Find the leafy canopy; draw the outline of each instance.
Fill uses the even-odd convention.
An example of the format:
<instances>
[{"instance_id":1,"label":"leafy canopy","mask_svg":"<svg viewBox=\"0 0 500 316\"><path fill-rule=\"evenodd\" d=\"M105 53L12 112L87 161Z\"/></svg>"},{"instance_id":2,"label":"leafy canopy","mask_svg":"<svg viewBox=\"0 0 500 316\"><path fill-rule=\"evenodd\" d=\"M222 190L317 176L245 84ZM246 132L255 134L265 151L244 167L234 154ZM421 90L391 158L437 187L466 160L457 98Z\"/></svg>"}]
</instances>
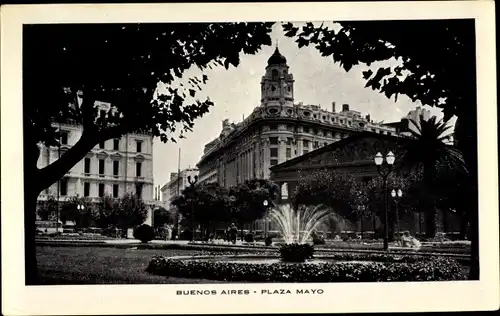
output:
<instances>
[{"instance_id":1,"label":"leafy canopy","mask_svg":"<svg viewBox=\"0 0 500 316\"><path fill-rule=\"evenodd\" d=\"M208 225L214 222L222 222L230 220L231 210L231 204L228 193L228 189L225 188L216 183L203 183L186 187L182 192L180 196L178 196L173 200L172 205L176 207L181 214L192 224Z\"/></svg>"},{"instance_id":2,"label":"leafy canopy","mask_svg":"<svg viewBox=\"0 0 500 316\"><path fill-rule=\"evenodd\" d=\"M450 20L374 21L346 21L338 22L339 29L309 22L300 28L292 23L283 23L283 29L287 36L296 38L298 47L312 45L324 56L330 56L347 71L360 64L367 66L394 58L400 63L394 66L379 67L374 73L370 68L363 72L366 86L383 93L389 98L402 94L407 96L413 101L419 100L424 105L442 108L446 121L454 115L460 116L467 115L476 103L475 94L470 92L475 86L475 36L474 19L454 20Z\"/></svg>"},{"instance_id":3,"label":"leafy canopy","mask_svg":"<svg viewBox=\"0 0 500 316\"><path fill-rule=\"evenodd\" d=\"M317 170L306 176L300 179L292 196L292 203L297 206L300 205L324 205L332 209L332 212L346 219L355 219L357 207L363 204L362 200L363 196L359 193L361 190L360 186L355 179L349 175L337 170L322 169Z\"/></svg>"},{"instance_id":4,"label":"leafy canopy","mask_svg":"<svg viewBox=\"0 0 500 316\"><path fill-rule=\"evenodd\" d=\"M55 130L51 125L53 118L64 121L69 119L83 124L87 131L98 131L100 139L106 139L134 131L147 131L167 142L170 132L176 131L176 124L182 124L182 130L192 129L194 119L204 115L213 103L209 100L187 102L188 97L195 98L196 92L209 79L205 76L189 78L189 85L176 88L170 87L176 78L181 78L186 70L194 66L204 70L208 67L239 65L239 53L254 54L264 45L272 43L269 34L273 23L241 23L203 23L91 24L65 24L25 25L23 32L24 62L23 66L25 115L32 126L32 135L35 141L53 145L58 143ZM96 101L109 102L116 108L100 118L94 107ZM83 96L83 103L77 101Z\"/></svg>"},{"instance_id":5,"label":"leafy canopy","mask_svg":"<svg viewBox=\"0 0 500 316\"><path fill-rule=\"evenodd\" d=\"M279 192L279 188L273 181L266 179L251 179L232 187L231 187L229 193L233 201L234 208L233 219L239 223L249 223L262 218L265 214L269 207L271 207L278 196ZM263 204L267 200L267 206Z\"/></svg>"}]
</instances>

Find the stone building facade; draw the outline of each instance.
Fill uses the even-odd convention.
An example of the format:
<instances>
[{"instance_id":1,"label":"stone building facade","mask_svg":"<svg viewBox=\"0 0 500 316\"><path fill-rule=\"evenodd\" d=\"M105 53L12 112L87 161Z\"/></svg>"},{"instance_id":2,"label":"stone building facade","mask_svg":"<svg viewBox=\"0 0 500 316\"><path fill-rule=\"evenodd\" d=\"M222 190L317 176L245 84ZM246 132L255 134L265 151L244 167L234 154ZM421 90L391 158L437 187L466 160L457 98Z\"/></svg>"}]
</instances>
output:
<instances>
[{"instance_id":1,"label":"stone building facade","mask_svg":"<svg viewBox=\"0 0 500 316\"><path fill-rule=\"evenodd\" d=\"M147 205L152 205L154 200L153 163L153 136L148 134L127 134L118 139L108 140L97 145L60 180L44 190L39 196L37 200L45 200L51 195L59 201L64 202L75 196L87 197L96 202L105 194L115 198L121 198L127 193L135 194L141 197ZM57 123L53 125L61 132L59 147L47 147L40 144L40 156L37 164L38 168L42 168L56 161L80 139L83 129L82 125L71 123ZM100 109L107 108L110 104L99 104ZM149 214L146 223L150 224L153 217Z\"/></svg>"},{"instance_id":2,"label":"stone building facade","mask_svg":"<svg viewBox=\"0 0 500 316\"><path fill-rule=\"evenodd\" d=\"M163 185L160 190L163 204L166 209L168 210L172 208L171 203L173 199L181 193L183 189L190 185L188 179L190 176L192 181L197 176L199 172L197 168L188 168L183 170L179 173L170 173L170 181Z\"/></svg>"},{"instance_id":3,"label":"stone building facade","mask_svg":"<svg viewBox=\"0 0 500 316\"><path fill-rule=\"evenodd\" d=\"M368 132L363 132L315 151L271 168L271 179L282 188L279 203L287 203L289 197L294 191L301 178L319 170L335 170L354 177L361 181L368 181L379 176L374 160L375 155L379 152L384 155L391 151L396 155L394 173L398 172L399 158L402 154L397 152L405 138L384 135ZM425 233L425 224L423 215L415 212L406 213L400 221L401 229L410 231L413 235ZM452 212L444 212L438 209L438 227L439 231L454 232L460 231L460 224L462 220L458 215ZM344 230L359 231L372 231L381 227L382 223L377 219L362 217L356 223L344 222ZM390 196L389 205L396 203ZM276 229L272 223L271 230ZM390 190L399 188L387 188Z\"/></svg>"},{"instance_id":4,"label":"stone building facade","mask_svg":"<svg viewBox=\"0 0 500 316\"><path fill-rule=\"evenodd\" d=\"M198 164L200 178L200 182L217 182L225 187L229 187L253 178L269 179L271 167L348 137L359 132L366 131L387 135L395 135L397 130L393 127L375 123L370 119L370 115L363 116L360 112L350 109L349 104L343 104L339 110L333 101L330 109L325 109L318 105L308 105L301 102L295 103L294 87L295 81L285 58L276 47L274 54L270 57L261 81L261 95L260 106L256 107L250 115L240 123L230 123L228 119L222 122L222 130L218 138L205 145L204 153Z\"/></svg>"}]
</instances>

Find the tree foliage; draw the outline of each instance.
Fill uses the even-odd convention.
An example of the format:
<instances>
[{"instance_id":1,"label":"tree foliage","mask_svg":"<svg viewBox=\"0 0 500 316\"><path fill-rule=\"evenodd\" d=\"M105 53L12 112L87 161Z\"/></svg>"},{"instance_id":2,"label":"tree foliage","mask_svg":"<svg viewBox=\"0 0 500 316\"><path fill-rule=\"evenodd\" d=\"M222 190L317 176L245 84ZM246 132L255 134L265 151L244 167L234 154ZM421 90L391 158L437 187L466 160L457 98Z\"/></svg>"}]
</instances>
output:
<instances>
[{"instance_id":1,"label":"tree foliage","mask_svg":"<svg viewBox=\"0 0 500 316\"><path fill-rule=\"evenodd\" d=\"M228 193L228 189L221 186L216 183L204 183L186 187L182 192L181 195L176 197L172 203L187 221L193 224L199 224L204 226L208 226L216 222L222 222L229 221L231 213L231 204Z\"/></svg>"},{"instance_id":2,"label":"tree foliage","mask_svg":"<svg viewBox=\"0 0 500 316\"><path fill-rule=\"evenodd\" d=\"M233 200L234 212L231 216L234 220L242 225L263 218L268 208L272 206L274 202L277 198L279 193L279 188L273 181L266 179L250 179L238 185L231 187L229 193ZM264 201L267 201L268 205L264 205Z\"/></svg>"},{"instance_id":3,"label":"tree foliage","mask_svg":"<svg viewBox=\"0 0 500 316\"><path fill-rule=\"evenodd\" d=\"M40 183L36 189L40 191L61 177L91 149L99 142L133 132L149 132L163 141L174 140L172 132L191 130L195 119L206 113L213 104L210 100L196 100L196 94L209 77L205 76L189 78L188 84L178 87L174 85L176 79L182 78L184 72L192 67L197 67L202 70L217 66L237 66L240 61L240 53L254 54L263 46L272 43L269 34L273 23L238 23L87 24L60 24L26 25L23 31L23 79L25 128L27 145L33 146L40 142L49 145L59 145L57 129L51 125L55 121L73 121L83 125L83 133L78 143L66 152L59 160L40 171ZM111 103L112 107L103 116L97 109L96 101ZM36 149L32 147L31 152L35 162L38 157ZM46 76L51 73L50 81Z\"/></svg>"},{"instance_id":4,"label":"tree foliage","mask_svg":"<svg viewBox=\"0 0 500 316\"><path fill-rule=\"evenodd\" d=\"M41 220L47 221L48 220L53 220L57 217L58 203L54 196L50 195L48 195L46 200L44 200L38 201L37 214Z\"/></svg>"},{"instance_id":5,"label":"tree foliage","mask_svg":"<svg viewBox=\"0 0 500 316\"><path fill-rule=\"evenodd\" d=\"M363 192L361 184L357 182L354 178L349 175L337 170L322 169L315 171L308 175L300 179L291 198L293 205L324 205L331 208L334 213L348 220L353 220L357 218L357 213L358 206L362 205L364 196L359 192Z\"/></svg>"},{"instance_id":6,"label":"tree foliage","mask_svg":"<svg viewBox=\"0 0 500 316\"><path fill-rule=\"evenodd\" d=\"M128 193L123 196L119 201L117 207L117 226L123 229L131 228L142 224L146 220L148 213L148 208L140 197L136 196L138 195Z\"/></svg>"},{"instance_id":7,"label":"tree foliage","mask_svg":"<svg viewBox=\"0 0 500 316\"><path fill-rule=\"evenodd\" d=\"M424 105L443 108L446 120L455 115L459 116L470 113L476 103L475 96L469 92L475 87L475 43L474 20L449 20L375 21L338 21L338 30L323 24L319 25L309 22L300 27L296 26L292 23L283 23L283 29L288 37L295 37L298 47L313 45L323 56L330 56L347 71L360 64L366 65L367 69L362 73L366 82L366 86L383 93L389 98L402 94L407 96L413 101L419 101ZM399 65L380 67L375 72L368 68L372 64L394 58L399 61Z\"/></svg>"},{"instance_id":8,"label":"tree foliage","mask_svg":"<svg viewBox=\"0 0 500 316\"><path fill-rule=\"evenodd\" d=\"M172 224L174 221L172 212L170 212L163 207L159 207L153 210L153 223L155 227L162 227L167 224Z\"/></svg>"},{"instance_id":9,"label":"tree foliage","mask_svg":"<svg viewBox=\"0 0 500 316\"><path fill-rule=\"evenodd\" d=\"M74 222L77 228L85 228L91 226L95 223L95 220L98 216L98 210L95 204L90 198L86 197L82 197L78 196L73 196L66 202L62 205L61 212L61 219L63 222L68 221ZM80 208L77 206L82 206Z\"/></svg>"},{"instance_id":10,"label":"tree foliage","mask_svg":"<svg viewBox=\"0 0 500 316\"><path fill-rule=\"evenodd\" d=\"M119 214L120 209L119 204L119 200L108 195L106 195L102 197L101 196L100 200L96 206L97 210L95 213L95 219L94 219L96 223L99 227L104 229L116 227L118 226Z\"/></svg>"},{"instance_id":11,"label":"tree foliage","mask_svg":"<svg viewBox=\"0 0 500 316\"><path fill-rule=\"evenodd\" d=\"M450 136L447 132L451 127L444 122L438 121L434 115L426 121L422 115L418 121L411 121L416 130L410 130L411 134L411 139L405 142L403 147L401 148L403 153L401 159L402 165L411 168L421 168L423 176L423 186L420 191L426 193L426 231L429 237L433 237L437 231L437 226L438 216L437 209L440 192L440 188L436 185L438 177L438 168L442 179L444 179L445 175L454 172L458 172L467 175L468 171L465 161L461 152L453 146L445 144L445 140ZM461 178L463 186L467 183L466 177Z\"/></svg>"}]
</instances>

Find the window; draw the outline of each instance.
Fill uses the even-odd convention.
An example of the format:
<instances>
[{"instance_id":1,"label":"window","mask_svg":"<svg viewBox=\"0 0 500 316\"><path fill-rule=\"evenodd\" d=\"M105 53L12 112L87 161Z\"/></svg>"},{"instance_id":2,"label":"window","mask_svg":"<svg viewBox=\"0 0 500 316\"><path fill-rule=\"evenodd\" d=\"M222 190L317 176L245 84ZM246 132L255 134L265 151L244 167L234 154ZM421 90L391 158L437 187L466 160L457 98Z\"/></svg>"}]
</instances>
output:
<instances>
[{"instance_id":1,"label":"window","mask_svg":"<svg viewBox=\"0 0 500 316\"><path fill-rule=\"evenodd\" d=\"M100 143L99 141L99 148L101 149L105 149L105 141L101 141Z\"/></svg>"},{"instance_id":2,"label":"window","mask_svg":"<svg viewBox=\"0 0 500 316\"><path fill-rule=\"evenodd\" d=\"M90 183L86 182L84 184L84 197L89 197L90 195Z\"/></svg>"},{"instance_id":3,"label":"window","mask_svg":"<svg viewBox=\"0 0 500 316\"><path fill-rule=\"evenodd\" d=\"M270 162L271 166L274 166L278 164L278 159L271 159Z\"/></svg>"},{"instance_id":4,"label":"window","mask_svg":"<svg viewBox=\"0 0 500 316\"><path fill-rule=\"evenodd\" d=\"M291 158L291 148L286 148L286 158Z\"/></svg>"},{"instance_id":5,"label":"window","mask_svg":"<svg viewBox=\"0 0 500 316\"><path fill-rule=\"evenodd\" d=\"M67 179L63 179L65 178L61 179L59 183L60 187L60 195L62 196L66 196L67 194Z\"/></svg>"},{"instance_id":6,"label":"window","mask_svg":"<svg viewBox=\"0 0 500 316\"><path fill-rule=\"evenodd\" d=\"M278 145L278 137L270 137L269 140L270 140L270 144L273 145Z\"/></svg>"},{"instance_id":7,"label":"window","mask_svg":"<svg viewBox=\"0 0 500 316\"><path fill-rule=\"evenodd\" d=\"M324 146L327 146L329 144L326 142L324 142Z\"/></svg>"},{"instance_id":8,"label":"window","mask_svg":"<svg viewBox=\"0 0 500 316\"><path fill-rule=\"evenodd\" d=\"M113 174L114 176L118 176L119 174L119 161L115 160L113 162Z\"/></svg>"},{"instance_id":9,"label":"window","mask_svg":"<svg viewBox=\"0 0 500 316\"><path fill-rule=\"evenodd\" d=\"M118 196L119 189L119 185L117 184L113 184L113 198L117 198Z\"/></svg>"},{"instance_id":10,"label":"window","mask_svg":"<svg viewBox=\"0 0 500 316\"><path fill-rule=\"evenodd\" d=\"M143 184L141 183L136 183L136 193L137 197L142 198L142 194Z\"/></svg>"},{"instance_id":11,"label":"window","mask_svg":"<svg viewBox=\"0 0 500 316\"><path fill-rule=\"evenodd\" d=\"M100 112L100 118L105 118L106 116L106 110L100 110L99 114Z\"/></svg>"},{"instance_id":12,"label":"window","mask_svg":"<svg viewBox=\"0 0 500 316\"><path fill-rule=\"evenodd\" d=\"M309 151L310 150L304 149L303 152L303 154L307 154Z\"/></svg>"},{"instance_id":13,"label":"window","mask_svg":"<svg viewBox=\"0 0 500 316\"><path fill-rule=\"evenodd\" d=\"M289 145L289 146L293 144L293 138L288 137L287 140L287 145Z\"/></svg>"},{"instance_id":14,"label":"window","mask_svg":"<svg viewBox=\"0 0 500 316\"><path fill-rule=\"evenodd\" d=\"M270 148L270 156L273 157L278 157L278 148Z\"/></svg>"},{"instance_id":15,"label":"window","mask_svg":"<svg viewBox=\"0 0 500 316\"><path fill-rule=\"evenodd\" d=\"M310 131L311 130L307 127L304 127L303 130L304 133L309 133Z\"/></svg>"},{"instance_id":16,"label":"window","mask_svg":"<svg viewBox=\"0 0 500 316\"><path fill-rule=\"evenodd\" d=\"M309 140L303 140L303 147L309 148Z\"/></svg>"},{"instance_id":17,"label":"window","mask_svg":"<svg viewBox=\"0 0 500 316\"><path fill-rule=\"evenodd\" d=\"M84 172L85 174L89 174L91 173L90 169L90 165L91 161L90 158L85 158L84 163Z\"/></svg>"},{"instance_id":18,"label":"window","mask_svg":"<svg viewBox=\"0 0 500 316\"><path fill-rule=\"evenodd\" d=\"M272 80L277 80L279 78L279 74L278 70L274 69L272 71Z\"/></svg>"},{"instance_id":19,"label":"window","mask_svg":"<svg viewBox=\"0 0 500 316\"><path fill-rule=\"evenodd\" d=\"M317 141L315 141L314 146L314 148L319 148L319 142Z\"/></svg>"},{"instance_id":20,"label":"window","mask_svg":"<svg viewBox=\"0 0 500 316\"><path fill-rule=\"evenodd\" d=\"M104 183L99 183L98 190L98 195L99 197L103 197L104 195Z\"/></svg>"},{"instance_id":21,"label":"window","mask_svg":"<svg viewBox=\"0 0 500 316\"><path fill-rule=\"evenodd\" d=\"M142 153L142 141L136 141L136 152L140 153L141 151Z\"/></svg>"},{"instance_id":22,"label":"window","mask_svg":"<svg viewBox=\"0 0 500 316\"><path fill-rule=\"evenodd\" d=\"M104 175L105 170L104 166L105 168L105 160L103 159L99 159L99 175Z\"/></svg>"},{"instance_id":23,"label":"window","mask_svg":"<svg viewBox=\"0 0 500 316\"><path fill-rule=\"evenodd\" d=\"M62 133L61 131L60 144L63 145L67 145L68 143L68 132L64 131Z\"/></svg>"},{"instance_id":24,"label":"window","mask_svg":"<svg viewBox=\"0 0 500 316\"><path fill-rule=\"evenodd\" d=\"M113 142L113 149L115 150L119 150L119 139L114 139Z\"/></svg>"},{"instance_id":25,"label":"window","mask_svg":"<svg viewBox=\"0 0 500 316\"><path fill-rule=\"evenodd\" d=\"M272 124L270 125L269 126L270 130L272 131L276 131L278 128L276 124Z\"/></svg>"},{"instance_id":26,"label":"window","mask_svg":"<svg viewBox=\"0 0 500 316\"><path fill-rule=\"evenodd\" d=\"M141 175L142 163L138 162L136 164L136 175L137 177L141 177Z\"/></svg>"}]
</instances>

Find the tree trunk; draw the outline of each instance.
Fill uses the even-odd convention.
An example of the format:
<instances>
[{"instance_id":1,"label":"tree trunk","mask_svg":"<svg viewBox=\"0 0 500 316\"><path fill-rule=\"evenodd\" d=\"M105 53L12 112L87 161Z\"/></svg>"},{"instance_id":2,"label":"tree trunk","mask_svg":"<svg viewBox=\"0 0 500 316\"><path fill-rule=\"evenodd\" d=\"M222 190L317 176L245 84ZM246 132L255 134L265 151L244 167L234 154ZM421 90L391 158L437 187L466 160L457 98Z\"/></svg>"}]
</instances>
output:
<instances>
[{"instance_id":1,"label":"tree trunk","mask_svg":"<svg viewBox=\"0 0 500 316\"><path fill-rule=\"evenodd\" d=\"M442 229L444 233L447 233L448 231L448 214L449 210L448 208L444 208L442 212Z\"/></svg>"},{"instance_id":2,"label":"tree trunk","mask_svg":"<svg viewBox=\"0 0 500 316\"><path fill-rule=\"evenodd\" d=\"M466 214L464 213L461 214L460 223L460 229L459 240L465 240L467 235L467 230L469 219L468 219Z\"/></svg>"},{"instance_id":3,"label":"tree trunk","mask_svg":"<svg viewBox=\"0 0 500 316\"><path fill-rule=\"evenodd\" d=\"M437 210L435 206L431 206L424 214L425 217L426 235L427 238L434 238L436 235L437 231L437 227L438 215Z\"/></svg>"},{"instance_id":4,"label":"tree trunk","mask_svg":"<svg viewBox=\"0 0 500 316\"><path fill-rule=\"evenodd\" d=\"M462 152L469 170L470 182L468 180L470 199L464 199L464 209L466 210L470 223L470 234L469 238L471 242L471 265L469 277L470 280L479 280L479 240L478 205L478 197L477 184L478 180L477 167L477 105L475 102L476 107L471 110L467 110L467 113L458 113L455 128L455 137L458 149ZM471 103L476 101L475 93L470 95Z\"/></svg>"},{"instance_id":5,"label":"tree trunk","mask_svg":"<svg viewBox=\"0 0 500 316\"><path fill-rule=\"evenodd\" d=\"M38 271L36 255L36 210L37 194L26 190L24 200L24 206L25 252L25 285L35 285L39 283L38 276Z\"/></svg>"}]
</instances>

